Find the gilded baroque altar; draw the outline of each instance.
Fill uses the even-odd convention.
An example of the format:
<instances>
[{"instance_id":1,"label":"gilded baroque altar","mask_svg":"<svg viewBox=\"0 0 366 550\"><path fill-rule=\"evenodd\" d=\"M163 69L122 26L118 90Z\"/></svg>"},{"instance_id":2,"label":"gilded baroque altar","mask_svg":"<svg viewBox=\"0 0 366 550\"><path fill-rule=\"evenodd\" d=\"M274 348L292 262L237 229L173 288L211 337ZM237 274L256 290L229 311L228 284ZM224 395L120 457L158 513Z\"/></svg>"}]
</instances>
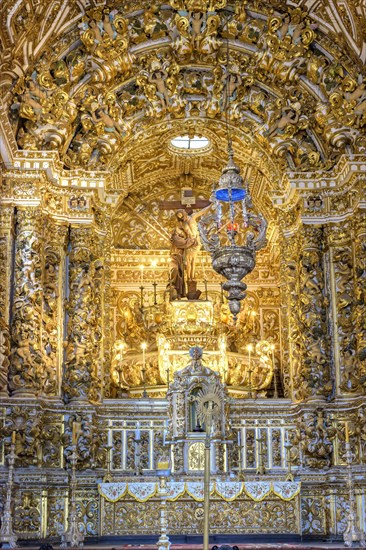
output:
<instances>
[{"instance_id":1,"label":"gilded baroque altar","mask_svg":"<svg viewBox=\"0 0 366 550\"><path fill-rule=\"evenodd\" d=\"M158 464L163 460L171 465L170 489L180 498L166 498L169 534L202 532L202 504L197 498L203 473L204 439L197 403L207 381L215 380L222 399L218 427L212 436L212 533L278 533L351 542L365 531L366 414L365 409L366 351L366 243L365 188L366 139L365 9L361 1L334 3L270 2L222 0L169 0L161 3L133 0L124 4L109 0L86 5L70 0L65 10L54 1L3 0L0 36L0 155L0 480L3 497L0 501L0 539L65 541L73 530L82 538L159 532ZM222 278L213 270L210 255L201 247L197 221L210 213L213 186L226 166L228 137L250 201L266 219L267 237L248 276L240 313L234 324ZM251 242L261 231L247 208L244 226L223 224L215 229L229 241L242 231ZM204 349L201 370L193 372L188 350L196 345ZM119 500L103 497L102 482L124 494ZM284 483L295 483L292 499L281 498ZM150 495L146 500L134 498L142 489ZM231 500L227 492L235 486L239 490Z\"/></svg>"}]
</instances>

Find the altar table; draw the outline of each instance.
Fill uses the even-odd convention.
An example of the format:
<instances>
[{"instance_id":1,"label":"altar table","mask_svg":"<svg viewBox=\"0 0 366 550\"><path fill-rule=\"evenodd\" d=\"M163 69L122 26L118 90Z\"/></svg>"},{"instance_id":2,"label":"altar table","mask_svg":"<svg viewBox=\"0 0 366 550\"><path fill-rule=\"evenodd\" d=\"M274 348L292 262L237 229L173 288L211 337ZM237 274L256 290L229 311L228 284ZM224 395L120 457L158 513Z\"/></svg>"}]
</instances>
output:
<instances>
[{"instance_id":1,"label":"altar table","mask_svg":"<svg viewBox=\"0 0 366 550\"><path fill-rule=\"evenodd\" d=\"M241 482L216 480L211 483L210 516L210 532L214 534L274 533L300 534L300 483L296 482L265 481ZM143 534L158 534L160 530L160 497L158 491L159 483L154 481L138 482L101 483L98 487L101 501L101 534L106 535ZM168 492L167 505L168 534L201 534L203 526L203 481L170 481L166 483Z\"/></svg>"}]
</instances>

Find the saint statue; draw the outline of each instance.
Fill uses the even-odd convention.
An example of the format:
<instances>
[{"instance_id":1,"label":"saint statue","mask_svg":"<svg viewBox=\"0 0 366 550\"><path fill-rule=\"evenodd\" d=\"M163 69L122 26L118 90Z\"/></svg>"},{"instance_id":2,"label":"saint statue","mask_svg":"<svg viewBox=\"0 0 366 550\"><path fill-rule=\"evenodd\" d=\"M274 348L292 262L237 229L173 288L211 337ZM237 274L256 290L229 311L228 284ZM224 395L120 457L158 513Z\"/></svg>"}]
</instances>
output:
<instances>
[{"instance_id":1,"label":"saint statue","mask_svg":"<svg viewBox=\"0 0 366 550\"><path fill-rule=\"evenodd\" d=\"M188 294L188 299L197 299L201 292L196 290L195 275L196 259L201 246L199 236L196 220L206 211L207 207L200 211L190 215L188 215L187 211L182 209L177 211L176 216L177 220L177 224L171 236L170 265L170 285L171 299L180 299L187 296L186 283L187 281L190 292Z\"/></svg>"},{"instance_id":2,"label":"saint statue","mask_svg":"<svg viewBox=\"0 0 366 550\"><path fill-rule=\"evenodd\" d=\"M187 255L187 250L197 246L197 240L187 231L186 224L184 220L183 211L179 210L177 213L177 220L178 222L171 236L170 265L170 287L171 299L180 299L186 296L185 270L185 266Z\"/></svg>"}]
</instances>

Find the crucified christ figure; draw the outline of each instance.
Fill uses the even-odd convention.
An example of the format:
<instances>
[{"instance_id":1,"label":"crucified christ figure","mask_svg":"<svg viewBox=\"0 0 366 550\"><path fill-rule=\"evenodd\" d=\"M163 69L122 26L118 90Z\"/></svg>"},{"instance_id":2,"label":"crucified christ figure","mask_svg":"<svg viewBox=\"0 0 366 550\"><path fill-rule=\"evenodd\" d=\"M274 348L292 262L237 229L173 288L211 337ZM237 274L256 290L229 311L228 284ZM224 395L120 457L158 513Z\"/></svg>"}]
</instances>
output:
<instances>
[{"instance_id":1,"label":"crucified christ figure","mask_svg":"<svg viewBox=\"0 0 366 550\"><path fill-rule=\"evenodd\" d=\"M171 284L176 290L178 299L182 297L186 296L185 279L189 282L195 280L196 259L201 246L199 236L196 220L206 211L207 207L200 211L190 215L188 215L187 211L182 209L177 211L176 216L177 220L177 224L171 237L172 246L171 249L171 257L170 276Z\"/></svg>"}]
</instances>

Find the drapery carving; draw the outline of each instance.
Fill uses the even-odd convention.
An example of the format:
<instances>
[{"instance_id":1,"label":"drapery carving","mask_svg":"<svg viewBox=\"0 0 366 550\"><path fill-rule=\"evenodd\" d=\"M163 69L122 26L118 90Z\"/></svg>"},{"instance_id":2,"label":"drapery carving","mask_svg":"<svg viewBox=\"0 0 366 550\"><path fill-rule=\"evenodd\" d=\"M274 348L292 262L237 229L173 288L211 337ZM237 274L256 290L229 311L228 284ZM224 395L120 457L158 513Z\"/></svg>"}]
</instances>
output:
<instances>
[{"instance_id":1,"label":"drapery carving","mask_svg":"<svg viewBox=\"0 0 366 550\"><path fill-rule=\"evenodd\" d=\"M302 357L301 369L294 379L298 398L312 398L327 397L332 392L332 383L330 378L329 359L327 340L326 312L324 292L323 249L323 228L304 225L303 230L303 249L300 267L299 280L299 297L300 306L299 325L302 336L304 353Z\"/></svg>"},{"instance_id":2,"label":"drapery carving","mask_svg":"<svg viewBox=\"0 0 366 550\"><path fill-rule=\"evenodd\" d=\"M63 390L66 400L89 400L96 401L100 395L101 354L100 354L102 335L102 306L101 302L103 286L103 262L100 258L101 250L98 235L89 228L70 228L70 246L68 282L69 286L69 292L67 308L68 320L65 369L64 370Z\"/></svg>"},{"instance_id":3,"label":"drapery carving","mask_svg":"<svg viewBox=\"0 0 366 550\"><path fill-rule=\"evenodd\" d=\"M8 373L9 368L10 344L9 313L11 266L10 260L12 255L13 225L14 208L10 207L1 207L0 210L0 299L0 395L7 395Z\"/></svg>"},{"instance_id":4,"label":"drapery carving","mask_svg":"<svg viewBox=\"0 0 366 550\"><path fill-rule=\"evenodd\" d=\"M42 366L41 339L42 295L42 264L41 217L40 210L29 208L25 210L19 209L16 216L16 231L14 281L14 291L12 309L13 314L11 332L11 362L9 372L9 388L13 394L35 394L40 388L40 374Z\"/></svg>"},{"instance_id":5,"label":"drapery carving","mask_svg":"<svg viewBox=\"0 0 366 550\"><path fill-rule=\"evenodd\" d=\"M227 502L231 502L240 497L243 493L253 500L258 502L263 500L271 494L278 496L281 500L288 501L293 499L299 494L301 486L300 482L275 481L277 482L265 481L242 482L238 481L221 481L217 480L210 483L210 495L215 494ZM145 502L155 496L158 490L158 484L155 482L134 482L100 483L98 485L99 494L108 502L118 502L128 495L140 502ZM202 481L168 481L167 485L168 495L167 501L175 501L186 494L198 502L202 502L204 499L203 485Z\"/></svg>"}]
</instances>

